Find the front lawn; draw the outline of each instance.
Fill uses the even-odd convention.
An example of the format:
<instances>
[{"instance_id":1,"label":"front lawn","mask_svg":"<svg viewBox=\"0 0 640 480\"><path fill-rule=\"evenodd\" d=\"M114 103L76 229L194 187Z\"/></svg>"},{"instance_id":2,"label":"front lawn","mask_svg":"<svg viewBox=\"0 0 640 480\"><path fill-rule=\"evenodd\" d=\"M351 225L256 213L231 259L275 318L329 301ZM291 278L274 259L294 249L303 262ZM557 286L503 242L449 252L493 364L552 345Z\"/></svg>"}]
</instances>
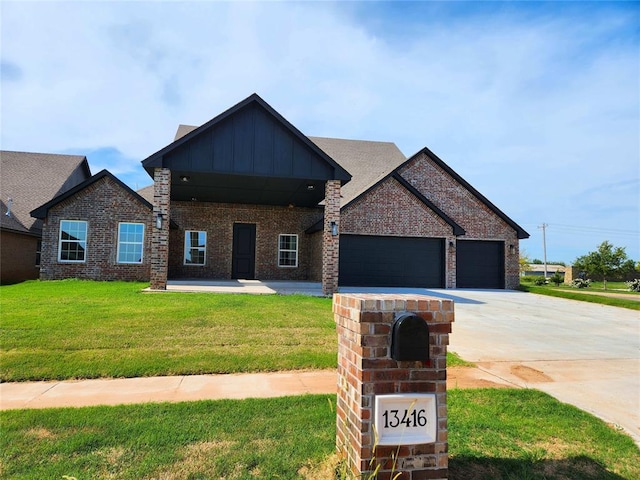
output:
<instances>
[{"instance_id":1,"label":"front lawn","mask_svg":"<svg viewBox=\"0 0 640 480\"><path fill-rule=\"evenodd\" d=\"M526 285L520 284L520 290L531 293L586 302L636 310L640 310L640 294L635 292L623 291L614 291L610 289L605 290L591 287L584 289L579 289L568 286L555 286L551 285L537 286L528 284ZM603 295L604 293L623 294L628 295L637 296L637 300Z\"/></svg>"},{"instance_id":2,"label":"front lawn","mask_svg":"<svg viewBox=\"0 0 640 480\"><path fill-rule=\"evenodd\" d=\"M194 374L336 368L337 338L331 308L331 299L302 296L165 293L142 293L143 283L68 281L32 282L0 287L1 316L0 335L1 348L0 381L11 381Z\"/></svg>"},{"instance_id":3,"label":"front lawn","mask_svg":"<svg viewBox=\"0 0 640 480\"><path fill-rule=\"evenodd\" d=\"M0 439L0 477L16 479L61 479L65 475L81 480L94 479L252 479L256 478L334 480L335 461L332 456L335 446L335 395L320 395L271 399L232 400L90 408L7 411L0 412L3 435ZM615 480L640 478L640 452L629 437L614 430L594 417L538 391L502 389L455 390L448 391L450 480Z\"/></svg>"}]
</instances>

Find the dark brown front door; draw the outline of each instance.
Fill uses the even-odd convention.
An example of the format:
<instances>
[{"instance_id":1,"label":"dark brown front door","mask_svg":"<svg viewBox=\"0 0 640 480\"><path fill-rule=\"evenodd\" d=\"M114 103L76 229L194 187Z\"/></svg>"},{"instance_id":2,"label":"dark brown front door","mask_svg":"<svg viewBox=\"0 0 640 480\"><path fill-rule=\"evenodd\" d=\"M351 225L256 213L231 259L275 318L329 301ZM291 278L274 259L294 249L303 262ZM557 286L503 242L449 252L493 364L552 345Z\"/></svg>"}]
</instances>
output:
<instances>
[{"instance_id":1,"label":"dark brown front door","mask_svg":"<svg viewBox=\"0 0 640 480\"><path fill-rule=\"evenodd\" d=\"M232 275L233 279L255 279L255 256L256 234L256 224L247 224L235 223L233 231Z\"/></svg>"}]
</instances>

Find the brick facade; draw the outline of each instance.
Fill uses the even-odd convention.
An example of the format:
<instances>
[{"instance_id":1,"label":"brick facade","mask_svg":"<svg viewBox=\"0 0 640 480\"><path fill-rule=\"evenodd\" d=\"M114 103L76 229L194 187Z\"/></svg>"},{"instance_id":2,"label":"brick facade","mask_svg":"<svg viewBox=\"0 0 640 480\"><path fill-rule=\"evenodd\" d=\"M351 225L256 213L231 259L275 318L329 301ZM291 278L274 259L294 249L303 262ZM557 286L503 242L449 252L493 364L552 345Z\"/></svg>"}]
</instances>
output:
<instances>
[{"instance_id":1,"label":"brick facade","mask_svg":"<svg viewBox=\"0 0 640 480\"><path fill-rule=\"evenodd\" d=\"M156 290L162 290L166 289L168 272L169 254L170 207L171 179L171 170L164 168L154 168L154 190L153 213L152 219L154 224L151 235L151 251L150 288ZM156 226L156 220L159 216L162 220L160 229Z\"/></svg>"},{"instance_id":2,"label":"brick facade","mask_svg":"<svg viewBox=\"0 0 640 480\"><path fill-rule=\"evenodd\" d=\"M356 478L363 478L380 464L377 480L399 479L403 480L446 479L448 475L448 453L446 374L446 355L454 314L453 301L417 295L335 294L333 308L338 334L338 381L336 446L338 454ZM435 443L395 446L377 446L373 428L375 396L395 393L432 393L436 395L437 431ZM429 361L395 361L390 356L391 331L396 315L409 311L426 320L429 331Z\"/></svg>"},{"instance_id":3,"label":"brick facade","mask_svg":"<svg viewBox=\"0 0 640 480\"><path fill-rule=\"evenodd\" d=\"M433 161L424 152L417 155L399 171L400 175L457 223L467 232L460 240L492 240L503 241L505 245L505 288L516 288L519 284L519 243L517 233L514 228L498 216L482 201Z\"/></svg>"},{"instance_id":4,"label":"brick facade","mask_svg":"<svg viewBox=\"0 0 640 480\"><path fill-rule=\"evenodd\" d=\"M230 279L232 272L233 226L236 223L256 224L256 252L255 277L264 280L299 280L320 281L320 272L315 266L321 263L318 241L319 234L304 234L305 230L321 219L323 214L322 208L281 207L277 206L197 202L180 202L176 201L171 204L172 221L179 227L171 230L169 242L169 278L207 278ZM206 262L204 266L184 265L184 254L185 234L186 230L207 231ZM298 234L298 267L278 267L278 239L280 234Z\"/></svg>"},{"instance_id":5,"label":"brick facade","mask_svg":"<svg viewBox=\"0 0 640 480\"><path fill-rule=\"evenodd\" d=\"M516 288L519 284L519 243L516 231L463 185L451 176L425 154L421 152L399 170L399 174L436 206L465 230L465 235L459 240L488 240L504 242L505 288ZM453 234L452 227L392 178L388 178L344 209L342 216L342 233L403 236L419 236L443 238L445 242L446 288L456 288L456 254L457 239Z\"/></svg>"},{"instance_id":6,"label":"brick facade","mask_svg":"<svg viewBox=\"0 0 640 480\"><path fill-rule=\"evenodd\" d=\"M1 276L2 284L8 284L21 282L27 280L39 278L39 266L36 266L36 256L37 246L39 238L35 236L3 230L0 232Z\"/></svg>"},{"instance_id":7,"label":"brick facade","mask_svg":"<svg viewBox=\"0 0 640 480\"><path fill-rule=\"evenodd\" d=\"M73 278L105 280L148 281L150 275L151 213L147 206L108 177L104 177L80 191L72 197L65 199L49 209L43 230L40 278L46 280ZM78 263L66 263L58 261L60 220L82 220L87 222L86 262ZM145 225L143 259L142 264L121 264L117 263L118 226L119 222L143 223Z\"/></svg>"},{"instance_id":8,"label":"brick facade","mask_svg":"<svg viewBox=\"0 0 640 480\"><path fill-rule=\"evenodd\" d=\"M324 295L330 295L338 291L339 249L339 235L341 226L340 221L340 200L341 182L338 180L327 180L325 188L325 198L324 219L322 245L322 287ZM337 229L337 235L334 235L332 231L334 224Z\"/></svg>"}]
</instances>

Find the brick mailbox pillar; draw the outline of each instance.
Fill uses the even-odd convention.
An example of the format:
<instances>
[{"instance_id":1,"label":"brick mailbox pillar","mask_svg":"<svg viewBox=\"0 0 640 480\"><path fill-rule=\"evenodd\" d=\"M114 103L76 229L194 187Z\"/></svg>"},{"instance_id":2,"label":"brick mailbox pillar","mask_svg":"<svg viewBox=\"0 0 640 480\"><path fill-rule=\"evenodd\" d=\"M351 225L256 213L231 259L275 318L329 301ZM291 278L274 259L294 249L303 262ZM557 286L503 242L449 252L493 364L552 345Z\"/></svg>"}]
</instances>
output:
<instances>
[{"instance_id":1,"label":"brick mailbox pillar","mask_svg":"<svg viewBox=\"0 0 640 480\"><path fill-rule=\"evenodd\" d=\"M448 479L447 401L446 390L446 354L449 335L454 317L454 301L419 295L335 294L333 305L334 317L337 325L338 343L337 452L356 478L368 478L377 468L376 479L383 480L399 478L405 480ZM406 317L411 317L414 330L405 330L403 342L418 343L427 350L428 359L415 360L393 359L406 357L398 354L399 328ZM416 327L429 332L425 335L416 331Z\"/></svg>"}]
</instances>

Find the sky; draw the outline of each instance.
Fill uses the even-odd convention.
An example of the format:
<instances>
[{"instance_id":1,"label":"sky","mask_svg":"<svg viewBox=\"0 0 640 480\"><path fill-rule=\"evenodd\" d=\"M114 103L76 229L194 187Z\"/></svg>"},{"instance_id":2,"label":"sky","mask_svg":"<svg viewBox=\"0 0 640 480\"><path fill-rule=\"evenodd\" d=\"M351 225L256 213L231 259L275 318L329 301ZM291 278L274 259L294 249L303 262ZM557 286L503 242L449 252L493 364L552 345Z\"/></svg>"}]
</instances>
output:
<instances>
[{"instance_id":1,"label":"sky","mask_svg":"<svg viewBox=\"0 0 640 480\"><path fill-rule=\"evenodd\" d=\"M0 148L8 150L86 155L93 174L105 168L136 190L153 182L139 162L172 142L178 124L201 125L255 92L306 135L395 142L407 157L426 146L531 235L520 247L531 258L543 259L545 239L547 261L571 262L606 241L626 248L627 256L640 261L640 2L460 2L301 2L111 1L0 1Z\"/></svg>"}]
</instances>

